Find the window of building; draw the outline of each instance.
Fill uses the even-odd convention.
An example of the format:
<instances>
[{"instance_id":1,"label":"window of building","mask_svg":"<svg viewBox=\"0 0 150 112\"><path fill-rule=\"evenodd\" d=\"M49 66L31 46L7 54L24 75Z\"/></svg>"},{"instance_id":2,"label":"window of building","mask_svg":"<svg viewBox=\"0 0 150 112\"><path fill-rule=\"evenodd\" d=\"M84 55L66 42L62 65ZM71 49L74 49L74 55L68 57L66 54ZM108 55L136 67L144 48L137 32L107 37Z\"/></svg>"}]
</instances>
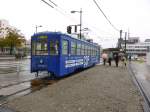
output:
<instances>
[{"instance_id":1,"label":"window of building","mask_svg":"<svg viewBox=\"0 0 150 112\"><path fill-rule=\"evenodd\" d=\"M50 55L58 55L59 51L58 53L59 49L58 51L59 47L59 42L56 40L51 40L50 43Z\"/></svg>"},{"instance_id":2,"label":"window of building","mask_svg":"<svg viewBox=\"0 0 150 112\"><path fill-rule=\"evenodd\" d=\"M63 55L67 55L68 53L68 41L67 40L63 40L62 43L62 53Z\"/></svg>"}]
</instances>

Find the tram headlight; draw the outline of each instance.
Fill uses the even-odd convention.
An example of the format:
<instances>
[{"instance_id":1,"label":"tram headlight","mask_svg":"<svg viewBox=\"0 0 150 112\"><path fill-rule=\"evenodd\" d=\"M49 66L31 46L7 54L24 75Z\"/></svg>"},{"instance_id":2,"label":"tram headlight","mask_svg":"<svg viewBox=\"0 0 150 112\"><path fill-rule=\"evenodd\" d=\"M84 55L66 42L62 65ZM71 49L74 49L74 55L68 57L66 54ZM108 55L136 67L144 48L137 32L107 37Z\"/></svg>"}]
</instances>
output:
<instances>
[{"instance_id":1,"label":"tram headlight","mask_svg":"<svg viewBox=\"0 0 150 112\"><path fill-rule=\"evenodd\" d=\"M43 59L40 59L40 64L43 64Z\"/></svg>"}]
</instances>

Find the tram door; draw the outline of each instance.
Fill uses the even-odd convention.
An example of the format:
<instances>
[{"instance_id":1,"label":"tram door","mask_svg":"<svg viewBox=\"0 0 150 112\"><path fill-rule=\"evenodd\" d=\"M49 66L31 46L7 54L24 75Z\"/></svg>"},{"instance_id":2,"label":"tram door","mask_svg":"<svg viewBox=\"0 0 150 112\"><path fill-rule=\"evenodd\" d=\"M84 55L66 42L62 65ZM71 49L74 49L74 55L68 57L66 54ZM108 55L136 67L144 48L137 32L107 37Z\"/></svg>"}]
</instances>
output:
<instances>
[{"instance_id":1,"label":"tram door","mask_svg":"<svg viewBox=\"0 0 150 112\"><path fill-rule=\"evenodd\" d=\"M59 64L59 40L58 40L55 38L50 38L49 43L49 53L48 64L48 68L50 72L54 72L54 73L58 74L59 70L59 66L58 68Z\"/></svg>"}]
</instances>

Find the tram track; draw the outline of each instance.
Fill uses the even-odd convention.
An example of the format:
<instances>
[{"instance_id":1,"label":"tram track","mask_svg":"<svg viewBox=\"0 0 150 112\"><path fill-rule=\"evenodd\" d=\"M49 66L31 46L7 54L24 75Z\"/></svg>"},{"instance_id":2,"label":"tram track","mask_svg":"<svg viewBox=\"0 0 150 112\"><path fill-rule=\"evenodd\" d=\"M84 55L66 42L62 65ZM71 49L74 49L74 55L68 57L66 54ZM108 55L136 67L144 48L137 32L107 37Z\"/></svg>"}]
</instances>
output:
<instances>
[{"instance_id":1,"label":"tram track","mask_svg":"<svg viewBox=\"0 0 150 112\"><path fill-rule=\"evenodd\" d=\"M13 86L24 83L32 81L34 79L29 79L31 80L27 80L23 81L10 84L6 85L0 87L0 90L5 88Z\"/></svg>"},{"instance_id":2,"label":"tram track","mask_svg":"<svg viewBox=\"0 0 150 112\"><path fill-rule=\"evenodd\" d=\"M18 84L16 84L9 86L5 86L5 87L0 89L0 91L3 89L8 89L14 86L16 86L20 85L24 83L29 83L30 81L30 86L28 86L22 89L20 89L16 91L9 93L11 94L7 94L1 95L0 93L0 106L2 106L6 104L10 101L20 97L22 97L37 91L49 85L53 84L57 82L57 80L53 79L55 80L50 79L52 80L38 79L36 80L32 79L34 80L30 80L22 82Z\"/></svg>"},{"instance_id":3,"label":"tram track","mask_svg":"<svg viewBox=\"0 0 150 112\"><path fill-rule=\"evenodd\" d=\"M138 79L136 76L135 71L134 73L132 66L131 68L131 64L129 64L128 68L129 66L129 71L131 75L131 77L132 77L134 82L137 86L140 91L140 92L144 99L145 105L144 103L143 109L144 107L144 112L150 112L150 98L148 94L144 88L142 84Z\"/></svg>"},{"instance_id":4,"label":"tram track","mask_svg":"<svg viewBox=\"0 0 150 112\"><path fill-rule=\"evenodd\" d=\"M30 89L31 89L31 87L20 90L13 93L2 97L0 100L0 106L3 106L4 104L7 104L11 100L22 96L25 96L25 95L30 94ZM21 95L21 93L23 93L23 95ZM25 92L26 94L24 94ZM19 95L20 94L20 95Z\"/></svg>"}]
</instances>

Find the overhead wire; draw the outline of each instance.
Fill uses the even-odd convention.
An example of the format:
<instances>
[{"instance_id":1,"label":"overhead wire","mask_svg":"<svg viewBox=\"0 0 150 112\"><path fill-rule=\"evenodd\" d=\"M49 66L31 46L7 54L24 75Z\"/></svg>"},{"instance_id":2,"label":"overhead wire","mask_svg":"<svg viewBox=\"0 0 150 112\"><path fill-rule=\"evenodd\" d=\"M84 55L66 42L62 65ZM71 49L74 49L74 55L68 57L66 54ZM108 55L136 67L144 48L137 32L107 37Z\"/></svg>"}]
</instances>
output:
<instances>
[{"instance_id":1,"label":"overhead wire","mask_svg":"<svg viewBox=\"0 0 150 112\"><path fill-rule=\"evenodd\" d=\"M56 4L56 3L51 0L48 1L51 3L46 2L45 0L40 0L49 6L54 9L68 19L70 19L70 20L75 22L75 20L69 16L68 15L66 11L62 11L63 9ZM51 4L49 3L54 4L53 5L49 5Z\"/></svg>"},{"instance_id":2,"label":"overhead wire","mask_svg":"<svg viewBox=\"0 0 150 112\"><path fill-rule=\"evenodd\" d=\"M93 0L93 1L98 8L105 18L113 28L117 31L119 31L111 22L105 14L98 4L95 0Z\"/></svg>"},{"instance_id":3,"label":"overhead wire","mask_svg":"<svg viewBox=\"0 0 150 112\"><path fill-rule=\"evenodd\" d=\"M57 7L58 5L57 4L50 0L49 0L51 3Z\"/></svg>"},{"instance_id":4,"label":"overhead wire","mask_svg":"<svg viewBox=\"0 0 150 112\"><path fill-rule=\"evenodd\" d=\"M52 8L54 8L54 7L44 0L40 0Z\"/></svg>"},{"instance_id":5,"label":"overhead wire","mask_svg":"<svg viewBox=\"0 0 150 112\"><path fill-rule=\"evenodd\" d=\"M66 12L65 10L60 7L54 2L51 0L49 0L50 3L49 3L44 0L40 0L43 2L52 8L53 8L64 16L70 19L72 19L70 20L75 22L76 20L70 17L71 15ZM101 31L103 30L98 29L93 26L88 24L89 23L85 23L89 25L87 26L90 26L94 29L100 31ZM97 32L92 30L92 32L98 33ZM51 3L52 5L49 4ZM103 31L103 32L104 32L105 31ZM105 32L106 34L106 31ZM108 32L107 31L107 33L108 33ZM110 33L109 34L110 36Z\"/></svg>"}]
</instances>

